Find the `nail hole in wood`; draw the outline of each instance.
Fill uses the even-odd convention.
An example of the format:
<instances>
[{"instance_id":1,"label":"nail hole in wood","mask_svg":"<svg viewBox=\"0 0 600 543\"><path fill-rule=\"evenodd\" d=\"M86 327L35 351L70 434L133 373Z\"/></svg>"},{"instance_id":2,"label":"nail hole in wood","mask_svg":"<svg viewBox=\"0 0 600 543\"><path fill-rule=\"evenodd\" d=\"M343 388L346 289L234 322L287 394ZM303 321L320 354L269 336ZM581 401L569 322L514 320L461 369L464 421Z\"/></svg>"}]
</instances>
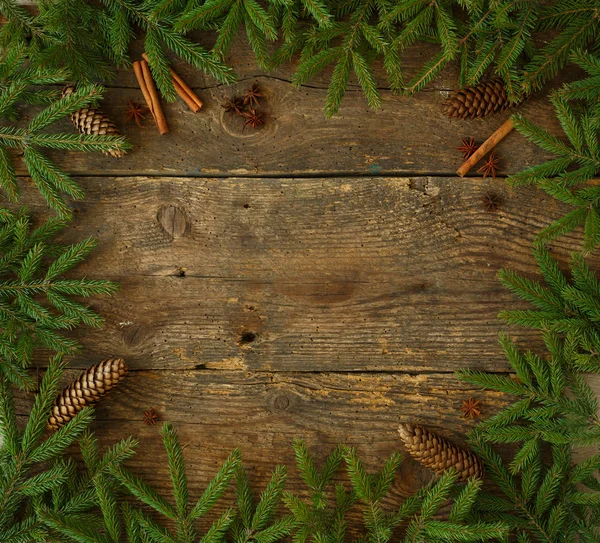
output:
<instances>
[{"instance_id":1,"label":"nail hole in wood","mask_svg":"<svg viewBox=\"0 0 600 543\"><path fill-rule=\"evenodd\" d=\"M240 340L241 345L242 344L248 344L254 342L256 338L256 334L252 332L247 331L247 332L242 333Z\"/></svg>"}]
</instances>

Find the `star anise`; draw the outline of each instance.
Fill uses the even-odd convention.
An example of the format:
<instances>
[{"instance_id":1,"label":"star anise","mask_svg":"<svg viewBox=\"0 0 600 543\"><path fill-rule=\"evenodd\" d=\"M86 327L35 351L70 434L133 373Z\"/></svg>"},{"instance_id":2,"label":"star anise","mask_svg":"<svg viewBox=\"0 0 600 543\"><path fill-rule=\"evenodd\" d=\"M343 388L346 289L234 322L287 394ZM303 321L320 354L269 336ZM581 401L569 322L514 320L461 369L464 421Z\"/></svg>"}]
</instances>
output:
<instances>
[{"instance_id":1,"label":"star anise","mask_svg":"<svg viewBox=\"0 0 600 543\"><path fill-rule=\"evenodd\" d=\"M249 111L244 113L245 118L246 116L246 121L244 122L244 126L250 126L255 129L260 125L264 125L264 121L262 113L259 112L251 108Z\"/></svg>"},{"instance_id":2,"label":"star anise","mask_svg":"<svg viewBox=\"0 0 600 543\"><path fill-rule=\"evenodd\" d=\"M248 104L251 106L255 105L259 105L260 98L264 96L261 92L259 87L257 83L253 83L251 87L247 91L244 97L244 104Z\"/></svg>"},{"instance_id":3,"label":"star anise","mask_svg":"<svg viewBox=\"0 0 600 543\"><path fill-rule=\"evenodd\" d=\"M126 109L127 114L126 121L128 122L134 120L139 127L142 127L141 121L143 120L148 112L148 108L138 103L133 102L129 99L127 110Z\"/></svg>"},{"instance_id":4,"label":"star anise","mask_svg":"<svg viewBox=\"0 0 600 543\"><path fill-rule=\"evenodd\" d=\"M462 145L457 148L457 150L463 153L463 159L465 160L469 158L480 146L476 143L474 138L472 137L468 139L462 137Z\"/></svg>"},{"instance_id":5,"label":"star anise","mask_svg":"<svg viewBox=\"0 0 600 543\"><path fill-rule=\"evenodd\" d=\"M489 212L496 212L502 203L502 199L498 195L493 193L487 192L482 198L482 203L485 209Z\"/></svg>"},{"instance_id":6,"label":"star anise","mask_svg":"<svg viewBox=\"0 0 600 543\"><path fill-rule=\"evenodd\" d=\"M483 177L485 178L489 176L496 178L496 175L501 169L499 165L502 158L496 155L495 151L493 151L489 154L485 163L482 167L477 170L479 173L483 173Z\"/></svg>"},{"instance_id":7,"label":"star anise","mask_svg":"<svg viewBox=\"0 0 600 543\"><path fill-rule=\"evenodd\" d=\"M152 408L149 410L144 412L143 423L146 425L150 426L155 425L157 420L159 419L159 415Z\"/></svg>"},{"instance_id":8,"label":"star anise","mask_svg":"<svg viewBox=\"0 0 600 543\"><path fill-rule=\"evenodd\" d=\"M470 398L467 400L463 400L461 408L464 418L468 418L475 419L481 415L480 406L479 408L480 403L479 400L475 400L474 398Z\"/></svg>"},{"instance_id":9,"label":"star anise","mask_svg":"<svg viewBox=\"0 0 600 543\"><path fill-rule=\"evenodd\" d=\"M225 102L222 105L226 112L231 114L240 116L244 114L244 102L243 98L234 96L230 98L226 98Z\"/></svg>"}]
</instances>

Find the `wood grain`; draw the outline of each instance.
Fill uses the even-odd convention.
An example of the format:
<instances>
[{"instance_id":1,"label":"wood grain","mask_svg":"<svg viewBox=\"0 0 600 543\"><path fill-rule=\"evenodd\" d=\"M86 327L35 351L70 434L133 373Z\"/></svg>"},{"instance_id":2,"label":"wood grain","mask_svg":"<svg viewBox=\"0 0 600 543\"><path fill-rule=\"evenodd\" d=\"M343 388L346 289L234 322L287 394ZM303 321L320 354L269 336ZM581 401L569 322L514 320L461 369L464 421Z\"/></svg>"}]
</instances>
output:
<instances>
[{"instance_id":1,"label":"wood grain","mask_svg":"<svg viewBox=\"0 0 600 543\"><path fill-rule=\"evenodd\" d=\"M266 485L271 470L278 464L287 464L289 472L287 490L304 491L291 446L295 438L303 439L319 463L339 442L355 447L368 471L379 470L392 452L403 450L397 432L398 423L417 422L460 445L465 445L465 435L478 421L463 419L460 409L463 400L472 396L481 401L482 417L489 417L508 404L509 399L502 394L478 389L460 381L452 374L438 373L415 375L399 373L285 373L196 370L192 371L146 371L133 372L97 406L97 420L93 425L102 446L107 447L130 434L141 441L136 456L129 462L129 466L168 497L171 485L159 432L161 421L168 420L174 423L183 444L190 482L190 495L198 497L232 449L239 446L255 490ZM407 456L389 499L396 507L401 499L413 493L432 478L432 473ZM150 407L161 415L156 426L143 426L143 412ZM28 412L30 398L18 395L17 414L22 415ZM63 379L66 383L78 374L72 371ZM595 375L592 385L600 391L600 381ZM581 451L575 451L576 458L581 458Z\"/></svg>"},{"instance_id":2,"label":"wood grain","mask_svg":"<svg viewBox=\"0 0 600 543\"><path fill-rule=\"evenodd\" d=\"M243 85L254 78L264 76L272 77L290 83L299 63L299 55L295 56L292 60L281 65L278 69L268 72L259 67L245 35L241 33L234 38L231 49L225 57L226 64L232 67L237 77L237 82ZM439 51L439 45L419 42L400 53L405 81L409 80L421 70L424 64ZM198 89L206 89L223 86L211 77L171 55L172 65L180 76L192 87ZM455 88L458 80L458 64L452 62L442 70L437 78L428 85L427 90L446 90ZM110 87L136 88L137 84L135 78L130 70L118 70L114 82L109 83ZM317 74L304 87L326 90L330 82L333 70L331 66ZM380 89L389 90L385 70L380 60L370 61L370 68ZM211 48L215 40L215 34L201 31L190 33L191 38L206 49ZM131 59L142 58L143 48L143 40L138 39L131 42ZM348 85L349 92L360 91L360 84L351 75ZM270 50L275 51L275 44L271 44Z\"/></svg>"},{"instance_id":3,"label":"wood grain","mask_svg":"<svg viewBox=\"0 0 600 543\"><path fill-rule=\"evenodd\" d=\"M234 38L231 49L225 57L226 64L232 67L237 77L237 84L243 90L256 78L266 77L280 80L291 84L299 63L299 55L294 56L291 61L283 64L275 70L268 72L259 67L245 35L241 33ZM407 83L421 72L423 66L439 52L439 44L418 42L400 52L404 81ZM171 57L172 65L185 81L193 88L203 90L219 87L226 87L209 76L176 58ZM454 91L459 85L459 62L452 62L442 69L437 77L422 92ZM379 90L385 93L390 91L385 70L381 58L368 63ZM536 94L536 99L550 88L559 86L564 82L580 77L585 73L573 65L568 65L540 94ZM314 76L303 88L312 88L324 91L329 87L333 72L333 65ZM111 88L138 88L132 70L118 70L114 82L108 83ZM190 33L191 38L206 48L211 48L215 39L215 34L200 31ZM138 39L131 44L132 59L141 58L143 51L143 41ZM361 86L352 73L348 83L348 92L353 93L361 93ZM231 92L239 90L234 84L227 87ZM275 50L276 46L272 43L271 50ZM322 106L325 99L324 92Z\"/></svg>"},{"instance_id":4,"label":"wood grain","mask_svg":"<svg viewBox=\"0 0 600 543\"><path fill-rule=\"evenodd\" d=\"M395 429L400 422L419 422L459 443L473 423L462 418L458 407L469 395L480 399L486 417L505 405L508 398L459 383L451 372L466 367L502 372L510 369L497 343L499 310L523 306L499 285L495 273L504 266L535 277L531 243L538 232L568 209L531 188L510 189L503 180L457 179L452 175L462 160L456 149L462 137L487 138L511 113L476 121L449 120L440 113L441 102L456 85L456 67L450 67L425 91L412 98L394 96L386 87L380 65L373 65L384 105L378 113L369 110L357 84L352 80L338 116L326 121L322 110L330 71L297 90L291 84L294 62L269 75L259 70L243 38L237 38L229 60L241 78L229 88L177 62L173 66L206 103L202 111L194 115L181 100L164 106L171 133L162 138L150 127L123 124L128 100L142 100L132 72L120 72L107 93L104 107L135 146L123 160L73 153L52 154L62 168L77 175L88 196L74 207L75 219L61 239L70 243L90 235L98 238L99 248L73 275L116 279L122 288L113 298L96 298L91 305L108 319L103 331L80 329L74 333L84 348L72 362L72 373L111 355L124 356L133 370L124 385L100 403L95 428L104 447L129 434L140 438L140 448L130 467L168 496L170 484L158 428L142 425L143 411L152 407L175 424L186 447L191 496L198 497L232 448L241 447L254 489L262 489L277 462L290 467L289 490L303 491L290 446L294 438L303 438L320 461L339 441L355 446L371 471L401 446ZM241 93L256 80L267 96L262 106L268 123L261 130L244 129L240 119L227 116L220 105L227 96ZM548 156L513 132L498 148L508 175L545 160ZM390 496L395 505L431 478L431 473L407 459ZM529 99L519 111L556 135L562 134L544 94ZM407 80L433 53L432 46L420 45L405 56ZM552 245L562 264L582 245L578 231ZM513 328L509 333L524 347L544 349L537 334ZM24 178L25 199L39 216L47 209ZM496 213L486 212L480 199L490 191L503 202ZM25 418L30 399L19 396L18 413ZM67 121L55 129L73 130Z\"/></svg>"},{"instance_id":5,"label":"wood grain","mask_svg":"<svg viewBox=\"0 0 600 543\"><path fill-rule=\"evenodd\" d=\"M291 446L294 439L303 438L319 462L340 442L356 447L368 470L380 469L391 453L402 448L397 431L400 422L420 422L457 443L463 443L464 435L476 423L462 418L460 407L463 399L474 395L482 400L483 413L489 415L506 404L506 399L495 393L483 393L447 374L422 375L357 373L289 373L203 371L134 371L107 397L98 404L95 428L103 447L131 434L140 440L137 454L130 463L132 469L168 495L170 485L163 447L159 436L160 424L148 427L142 423L143 411L153 407L161 417L174 423L184 445L191 485L190 494L197 497L231 450L238 446L258 488L265 484L269 473L277 464L285 463L290 469L289 490L302 489ZM408 495L432 477L431 473L408 458L397 482L397 497ZM29 402L21 397L16 412L25 413ZM73 371L64 381L74 376Z\"/></svg>"},{"instance_id":6,"label":"wood grain","mask_svg":"<svg viewBox=\"0 0 600 543\"><path fill-rule=\"evenodd\" d=\"M309 84L298 89L292 86L291 79L296 65L295 61L268 75L259 70L244 38L238 38L228 60L239 75L239 81L230 87L217 84L199 72L181 63L173 63L174 67L206 104L199 113L192 113L183 101L163 105L171 133L161 137L154 129L149 115L143 130L134 123L125 124L128 100L144 102L132 71L119 72L113 87L109 88L102 106L132 142L134 149L122 159L108 159L101 154L54 153L53 159L69 172L80 174L109 175L181 175L193 177L277 175L281 176L310 175L453 174L461 162L461 154L455 150L463 137L473 136L481 143L510 115L511 111L484 119L465 121L447 118L441 112L441 104L457 81L456 66L450 66L427 90L412 97L395 96L387 89L381 66L376 62L372 68L381 87L382 107L377 113L369 109L359 85L351 81L339 114L330 120L324 118L323 107L331 73L326 71ZM228 115L221 106L226 97L242 94L253 81L258 81L266 97L260 107L266 116L266 125L256 130L244 126L241 118ZM505 173L515 173L550 156L514 132L497 149L504 158L502 166ZM518 109L527 117L557 135L562 133L544 92L534 96ZM407 80L434 52L435 46L423 44L411 49L405 58ZM74 128L65 120L55 127L71 133ZM31 116L35 111L25 108L24 115ZM205 35L198 40L210 46ZM137 43L137 57L141 52L141 44ZM23 165L19 163L19 171L24 172Z\"/></svg>"},{"instance_id":7,"label":"wood grain","mask_svg":"<svg viewBox=\"0 0 600 543\"><path fill-rule=\"evenodd\" d=\"M461 154L455 150L462 138L473 136L481 143L508 117L508 113L478 121L461 121L447 118L438 110L446 92L422 93L414 98L398 97L385 92L382 98L382 109L376 112L369 110L360 92L348 92L340 116L325 120L322 110L324 90L311 88L294 89L289 83L276 79L260 77L259 81L267 97L263 109L267 123L257 130L245 126L242 118L229 115L220 105L227 95L243 90L248 83L232 90L217 87L200 94L206 105L199 113L192 113L182 101L163 105L171 133L161 137L152 126L149 117L143 130L133 124L124 125L128 100L142 102L141 91L133 89L112 89L108 91L103 108L129 138L134 148L122 159L72 152L51 154L58 165L75 174L122 175L138 174L177 175L200 177L224 176L358 174L363 175L453 173L461 163ZM505 173L514 173L550 157L515 132L498 146L498 153L504 158L502 166ZM560 135L551 106L545 101L533 100L522 108L525 115ZM56 128L72 133L72 126L62 121ZM19 172L24 172L23 165L18 163Z\"/></svg>"},{"instance_id":8,"label":"wood grain","mask_svg":"<svg viewBox=\"0 0 600 543\"><path fill-rule=\"evenodd\" d=\"M499 372L509 368L497 343L499 310L522 306L495 279L500 266L531 275L538 273L530 248L535 233L567 210L532 188L511 189L501 180L429 178L260 179L106 178L80 179L89 196L79 207L64 241L76 241L90 234L99 238L99 248L74 274L120 281L122 289L112 298L94 300L93 306L108 319L103 331L78 330L76 335L93 356L125 356L135 369L157 368L268 371L452 371L467 366ZM581 246L580 233L562 238L553 249L562 261ZM532 348L542 347L537 334L518 329L510 331L519 342ZM492 191L503 201L497 213L486 212L480 198ZM32 190L27 200L36 201Z\"/></svg>"}]
</instances>

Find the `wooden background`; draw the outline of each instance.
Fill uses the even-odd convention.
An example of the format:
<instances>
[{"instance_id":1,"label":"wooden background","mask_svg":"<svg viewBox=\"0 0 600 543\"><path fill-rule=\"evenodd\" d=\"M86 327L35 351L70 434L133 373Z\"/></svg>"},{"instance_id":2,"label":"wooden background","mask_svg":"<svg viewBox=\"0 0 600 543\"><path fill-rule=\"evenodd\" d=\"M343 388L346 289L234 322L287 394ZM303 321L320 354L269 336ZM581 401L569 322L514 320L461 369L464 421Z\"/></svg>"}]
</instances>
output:
<instances>
[{"instance_id":1,"label":"wooden background","mask_svg":"<svg viewBox=\"0 0 600 543\"><path fill-rule=\"evenodd\" d=\"M76 241L91 235L99 240L98 250L75 274L115 280L122 285L115 297L95 299L92 306L107 318L104 330L76 332L84 351L72 361L73 368L84 368L108 356L124 356L132 370L126 382L98 407L96 427L104 446L130 434L140 438L139 453L129 465L166 493L170 483L157 427L142 425L143 411L152 408L176 426L186 447L193 497L198 495L232 448L240 447L254 487L260 489L277 462L290 465L289 489L300 488L290 443L301 436L320 460L340 441L356 446L369 469L379 468L390 453L401 448L396 430L400 422L417 421L459 442L474 423L461 418L461 401L472 396L481 400L484 416L492 413L507 401L498 394L480 392L456 380L453 371L467 367L502 373L510 370L497 343L499 310L520 305L496 280L497 269L505 266L532 276L537 272L530 248L535 234L566 211L564 207L532 188L511 189L503 179L459 178L454 174L462 159L456 148L464 136L483 141L510 113L475 121L455 121L441 115L441 103L456 83L456 73L450 68L427 90L412 98L398 97L382 86L382 109L373 113L355 83L351 83L338 116L327 121L322 113L329 73L298 90L290 84L293 65L267 76L256 67L243 40L236 44L229 60L241 78L233 87L218 85L182 65L176 68L206 103L197 115L179 101L164 108L172 132L161 138L149 120L143 129L125 122L127 100L143 100L132 73L122 73L108 89L104 107L135 146L123 160L73 153L55 154L58 164L78 177L87 199L74 205L75 217L63 241ZM243 129L241 119L228 116L220 105L228 95L241 94L255 80L265 93L266 125L261 130ZM498 146L505 175L548 158L515 132ZM519 108L526 117L561 135L544 93ZM413 491L431 475L409 460L393 489L400 496ZM557 242L552 248L563 262L582 245L580 231ZM407 76L432 53L423 45L406 57ZM508 332L524 346L542 349L538 336L518 328ZM498 212L488 213L480 200L489 191L503 200ZM26 199L38 213L46 210L33 188ZM59 129L72 130L67 121Z\"/></svg>"}]
</instances>

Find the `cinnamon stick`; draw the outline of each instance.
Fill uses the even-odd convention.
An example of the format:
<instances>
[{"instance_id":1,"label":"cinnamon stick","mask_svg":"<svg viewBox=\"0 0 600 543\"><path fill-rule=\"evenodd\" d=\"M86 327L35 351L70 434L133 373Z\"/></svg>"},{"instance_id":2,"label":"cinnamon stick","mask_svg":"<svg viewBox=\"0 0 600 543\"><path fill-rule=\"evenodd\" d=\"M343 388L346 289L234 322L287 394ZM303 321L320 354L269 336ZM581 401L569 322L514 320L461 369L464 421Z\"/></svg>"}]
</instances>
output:
<instances>
[{"instance_id":1,"label":"cinnamon stick","mask_svg":"<svg viewBox=\"0 0 600 543\"><path fill-rule=\"evenodd\" d=\"M138 60L133 63L133 70L145 100L147 106L154 118L154 114L152 101L146 85L142 71L141 64Z\"/></svg>"},{"instance_id":2,"label":"cinnamon stick","mask_svg":"<svg viewBox=\"0 0 600 543\"><path fill-rule=\"evenodd\" d=\"M161 135L169 132L169 129L161 107L160 102L156 88L154 84L148 64L146 60L141 60L141 65L144 82L147 88L151 100L152 106L151 110L155 119L158 130Z\"/></svg>"},{"instance_id":3,"label":"cinnamon stick","mask_svg":"<svg viewBox=\"0 0 600 543\"><path fill-rule=\"evenodd\" d=\"M188 106L194 113L198 112L202 106L197 104L189 95L180 84L176 79L173 79L173 84L175 89L177 93Z\"/></svg>"},{"instance_id":4,"label":"cinnamon stick","mask_svg":"<svg viewBox=\"0 0 600 543\"><path fill-rule=\"evenodd\" d=\"M478 161L490 151L514 129L514 122L509 118L478 148L476 152L467 159L460 167L457 171L457 173L460 177L464 177L475 165Z\"/></svg>"},{"instance_id":5,"label":"cinnamon stick","mask_svg":"<svg viewBox=\"0 0 600 543\"><path fill-rule=\"evenodd\" d=\"M169 67L169 69L174 86L177 93L185 102L193 112L198 112L203 106L203 102L173 69ZM147 53L143 53L142 56L147 62L148 60Z\"/></svg>"}]
</instances>

